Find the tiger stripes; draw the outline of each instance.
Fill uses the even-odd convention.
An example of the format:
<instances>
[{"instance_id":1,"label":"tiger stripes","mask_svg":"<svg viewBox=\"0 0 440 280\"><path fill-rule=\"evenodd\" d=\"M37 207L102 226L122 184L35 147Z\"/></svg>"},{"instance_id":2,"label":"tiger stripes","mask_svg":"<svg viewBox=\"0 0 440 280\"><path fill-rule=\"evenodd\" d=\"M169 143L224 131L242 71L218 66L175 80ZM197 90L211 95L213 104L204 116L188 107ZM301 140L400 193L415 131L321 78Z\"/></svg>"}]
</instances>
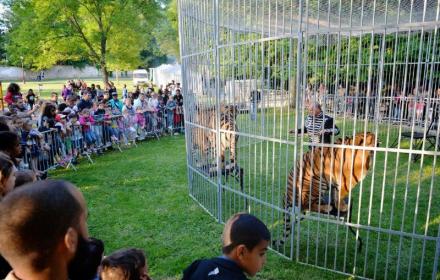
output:
<instances>
[{"instance_id":1,"label":"tiger stripes","mask_svg":"<svg viewBox=\"0 0 440 280\"><path fill-rule=\"evenodd\" d=\"M324 148L314 147L303 155L301 160L296 163L296 168L292 168L288 176L287 189L283 202L284 209L290 212L293 206L294 180L295 177L295 193L296 205L301 204L301 211L311 211L315 212L328 213L332 211L334 207L341 212L346 212L348 208L345 202L346 197L355 186L366 177L369 167L371 151L351 148L323 147ZM365 133L358 133L352 138L338 139L334 144L339 144L370 147L376 146L376 136L372 133L369 132ZM291 229L290 215L286 214L284 218L284 238L287 238ZM320 203L325 195L329 196L329 190L331 204Z\"/></svg>"},{"instance_id":2,"label":"tiger stripes","mask_svg":"<svg viewBox=\"0 0 440 280\"><path fill-rule=\"evenodd\" d=\"M226 156L226 150L229 150L231 164L236 164L236 147L238 140L238 135L228 131L239 132L236 122L237 112L238 112L237 107L232 105L222 105L220 108L220 130L225 130L228 132L220 131L220 145L219 150L222 166L224 167ZM206 130L201 128L193 128L192 139L193 148L199 150L204 158L208 157L209 150L216 146L216 136L215 132ZM209 107L205 108L196 108L195 120L197 124L210 129L215 129L216 112L215 107Z\"/></svg>"}]
</instances>

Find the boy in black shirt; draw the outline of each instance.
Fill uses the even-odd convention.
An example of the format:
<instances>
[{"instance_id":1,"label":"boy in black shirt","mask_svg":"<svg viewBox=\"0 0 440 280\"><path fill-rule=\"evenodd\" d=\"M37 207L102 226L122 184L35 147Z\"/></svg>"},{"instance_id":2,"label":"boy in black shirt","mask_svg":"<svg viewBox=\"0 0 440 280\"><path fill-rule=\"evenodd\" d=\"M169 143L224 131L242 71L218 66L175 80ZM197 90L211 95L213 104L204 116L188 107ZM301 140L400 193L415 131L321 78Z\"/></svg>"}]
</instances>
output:
<instances>
[{"instance_id":1,"label":"boy in black shirt","mask_svg":"<svg viewBox=\"0 0 440 280\"><path fill-rule=\"evenodd\" d=\"M223 256L207 260L198 260L194 262L184 271L183 280L220 280L224 279L233 280L247 280L246 274L252 277L261 270L266 261L266 254L270 238L270 233L266 226L259 219L252 215L244 213L238 213L229 219L226 224L223 233Z\"/></svg>"}]
</instances>

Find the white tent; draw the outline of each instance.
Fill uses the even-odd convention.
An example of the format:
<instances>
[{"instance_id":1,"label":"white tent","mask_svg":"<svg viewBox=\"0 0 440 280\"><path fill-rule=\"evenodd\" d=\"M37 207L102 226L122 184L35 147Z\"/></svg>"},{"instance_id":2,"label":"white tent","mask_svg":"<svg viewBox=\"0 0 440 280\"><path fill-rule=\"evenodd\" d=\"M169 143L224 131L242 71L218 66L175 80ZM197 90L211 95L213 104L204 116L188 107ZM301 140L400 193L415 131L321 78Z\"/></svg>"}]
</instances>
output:
<instances>
[{"instance_id":1,"label":"white tent","mask_svg":"<svg viewBox=\"0 0 440 280\"><path fill-rule=\"evenodd\" d=\"M169 83L173 80L177 83L177 82L181 82L181 66L178 64L164 64L156 68L149 68L152 72L152 79L154 84L159 85L165 85Z\"/></svg>"}]
</instances>

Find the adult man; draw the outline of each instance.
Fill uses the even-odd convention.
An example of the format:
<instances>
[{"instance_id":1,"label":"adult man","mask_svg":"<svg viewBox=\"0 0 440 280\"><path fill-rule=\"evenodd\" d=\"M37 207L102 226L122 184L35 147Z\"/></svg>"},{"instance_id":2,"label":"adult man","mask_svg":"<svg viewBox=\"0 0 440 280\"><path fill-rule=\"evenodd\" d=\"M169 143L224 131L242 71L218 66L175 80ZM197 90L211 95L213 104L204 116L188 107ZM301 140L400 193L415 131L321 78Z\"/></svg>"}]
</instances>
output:
<instances>
[{"instance_id":1,"label":"adult man","mask_svg":"<svg viewBox=\"0 0 440 280\"><path fill-rule=\"evenodd\" d=\"M87 213L85 201L80 191L70 183L62 181L45 180L26 185L9 194L4 198L0 204L0 253L9 263L13 269L7 276L5 280L30 279L36 280L57 279L62 280L85 279L93 279L97 272L97 268L102 258L103 248L102 242L98 242L88 239L88 233L86 221Z\"/></svg>"},{"instance_id":2,"label":"adult man","mask_svg":"<svg viewBox=\"0 0 440 280\"><path fill-rule=\"evenodd\" d=\"M95 85L96 84L91 84L91 87L89 92L90 92L92 100L96 100L95 99L97 96L97 91Z\"/></svg>"},{"instance_id":3,"label":"adult man","mask_svg":"<svg viewBox=\"0 0 440 280\"><path fill-rule=\"evenodd\" d=\"M122 114L122 110L123 106L122 102L118 99L118 95L117 92L113 92L112 94L112 98L108 103L111 108L113 112L119 111L119 114Z\"/></svg>"},{"instance_id":4,"label":"adult man","mask_svg":"<svg viewBox=\"0 0 440 280\"><path fill-rule=\"evenodd\" d=\"M148 106L148 104L146 100L145 99L145 94L140 94L137 99L134 100L134 104L133 105L134 109L138 112L142 112L142 113L146 111Z\"/></svg>"},{"instance_id":5,"label":"adult man","mask_svg":"<svg viewBox=\"0 0 440 280\"><path fill-rule=\"evenodd\" d=\"M331 136L339 134L339 129L334 123L333 118L327 115L323 114L320 103L313 103L309 108L309 114L305 120L305 124L303 130L303 132L308 134L310 143L331 143ZM301 133L301 129L299 129L297 133Z\"/></svg>"}]
</instances>

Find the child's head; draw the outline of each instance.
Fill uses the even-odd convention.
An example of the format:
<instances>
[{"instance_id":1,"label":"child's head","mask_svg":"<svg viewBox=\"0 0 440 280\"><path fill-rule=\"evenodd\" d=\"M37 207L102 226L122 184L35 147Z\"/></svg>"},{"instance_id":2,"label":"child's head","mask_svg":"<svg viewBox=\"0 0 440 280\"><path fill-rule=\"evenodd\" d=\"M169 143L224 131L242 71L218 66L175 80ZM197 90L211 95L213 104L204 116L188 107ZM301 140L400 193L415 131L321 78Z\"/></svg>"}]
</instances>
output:
<instances>
[{"instance_id":1,"label":"child's head","mask_svg":"<svg viewBox=\"0 0 440 280\"><path fill-rule=\"evenodd\" d=\"M10 159L8 155L1 153L0 154L0 198L4 197L6 194L13 190L15 183L16 178L15 177L16 169L13 163Z\"/></svg>"},{"instance_id":2,"label":"child's head","mask_svg":"<svg viewBox=\"0 0 440 280\"><path fill-rule=\"evenodd\" d=\"M131 106L131 98L129 97L127 97L124 102L125 102L126 107L127 106Z\"/></svg>"},{"instance_id":3,"label":"child's head","mask_svg":"<svg viewBox=\"0 0 440 280\"><path fill-rule=\"evenodd\" d=\"M102 110L105 109L105 103L103 102L99 102L98 105L98 109Z\"/></svg>"},{"instance_id":4,"label":"child's head","mask_svg":"<svg viewBox=\"0 0 440 280\"><path fill-rule=\"evenodd\" d=\"M90 112L89 109L86 108L81 111L81 115L85 117L89 117L90 116Z\"/></svg>"},{"instance_id":5,"label":"child's head","mask_svg":"<svg viewBox=\"0 0 440 280\"><path fill-rule=\"evenodd\" d=\"M121 249L108 256L102 260L101 266L100 279L105 280L149 280L150 278L148 275L148 269L145 256L142 250L136 249Z\"/></svg>"},{"instance_id":6,"label":"child's head","mask_svg":"<svg viewBox=\"0 0 440 280\"><path fill-rule=\"evenodd\" d=\"M52 92L51 95L51 100L56 101L57 101L58 97L58 93L56 92Z\"/></svg>"},{"instance_id":7,"label":"child's head","mask_svg":"<svg viewBox=\"0 0 440 280\"><path fill-rule=\"evenodd\" d=\"M73 123L77 122L78 118L77 114L73 112L71 113L70 113L68 117L71 122Z\"/></svg>"},{"instance_id":8,"label":"child's head","mask_svg":"<svg viewBox=\"0 0 440 280\"><path fill-rule=\"evenodd\" d=\"M4 132L0 132L0 152L2 152L6 154L12 158L16 158L20 157L21 153L21 148L19 136L15 132L5 131Z\"/></svg>"},{"instance_id":9,"label":"child's head","mask_svg":"<svg viewBox=\"0 0 440 280\"><path fill-rule=\"evenodd\" d=\"M31 170L21 170L15 172L15 184L14 188L16 188L25 185L25 184L35 182L37 179L35 172Z\"/></svg>"},{"instance_id":10,"label":"child's head","mask_svg":"<svg viewBox=\"0 0 440 280\"><path fill-rule=\"evenodd\" d=\"M249 276L253 276L262 269L266 261L266 251L267 251L270 239L270 232L263 222L254 216L246 213L238 213L231 217L227 222L224 229L222 238L223 240L223 254L235 261Z\"/></svg>"},{"instance_id":11,"label":"child's head","mask_svg":"<svg viewBox=\"0 0 440 280\"><path fill-rule=\"evenodd\" d=\"M23 123L23 126L22 127L24 131L30 131L32 129L33 125L33 124L32 120L27 120Z\"/></svg>"}]
</instances>

